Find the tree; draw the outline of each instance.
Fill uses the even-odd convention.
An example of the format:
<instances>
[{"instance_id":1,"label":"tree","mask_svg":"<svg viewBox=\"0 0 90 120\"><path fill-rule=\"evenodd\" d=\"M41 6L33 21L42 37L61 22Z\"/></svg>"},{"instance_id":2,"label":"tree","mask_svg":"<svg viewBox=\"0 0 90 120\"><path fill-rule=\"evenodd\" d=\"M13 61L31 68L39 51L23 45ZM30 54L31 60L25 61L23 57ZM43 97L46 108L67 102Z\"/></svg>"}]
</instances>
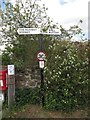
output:
<instances>
[{"instance_id":1,"label":"tree","mask_svg":"<svg viewBox=\"0 0 90 120\"><path fill-rule=\"evenodd\" d=\"M19 36L17 32L18 27L19 28L26 27L24 28L31 27L35 28L40 27L44 31L48 29L50 27L54 27L52 26L51 25L52 21L50 19L47 15L46 13L47 9L43 3L43 5L41 8L38 3L40 1L36 0L26 0L23 4L23 1L21 0L17 0L16 4L14 5L11 4L9 0L9 3L7 0L5 3L5 11L4 9L1 16L2 20L2 31L4 39L4 41L6 45L6 47L2 54L3 64L7 65L8 64L13 63L17 66L15 67L21 68L23 67L32 60L33 63L33 57L35 57L36 51L38 50L38 46L37 35L32 36L32 35L27 36L25 35ZM35 42L31 41L33 40L37 40ZM30 52L33 52L34 56L32 56L32 53Z\"/></svg>"}]
</instances>

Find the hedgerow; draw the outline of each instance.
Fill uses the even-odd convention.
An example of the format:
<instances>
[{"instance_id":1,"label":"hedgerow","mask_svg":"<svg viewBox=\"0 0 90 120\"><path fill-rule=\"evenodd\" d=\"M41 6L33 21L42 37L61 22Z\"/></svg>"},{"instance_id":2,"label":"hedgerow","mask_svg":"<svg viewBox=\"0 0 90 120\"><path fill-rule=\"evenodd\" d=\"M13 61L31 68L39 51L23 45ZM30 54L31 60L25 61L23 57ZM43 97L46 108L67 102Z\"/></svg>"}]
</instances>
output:
<instances>
[{"instance_id":1,"label":"hedgerow","mask_svg":"<svg viewBox=\"0 0 90 120\"><path fill-rule=\"evenodd\" d=\"M68 111L87 105L88 97L88 59L88 47L86 44L77 42L78 43L74 43L67 41L56 41L58 42L52 41L52 45L49 46L50 54L51 55L47 56L44 70L45 75L46 87L46 101L45 105L46 109L63 110Z\"/></svg>"}]
</instances>

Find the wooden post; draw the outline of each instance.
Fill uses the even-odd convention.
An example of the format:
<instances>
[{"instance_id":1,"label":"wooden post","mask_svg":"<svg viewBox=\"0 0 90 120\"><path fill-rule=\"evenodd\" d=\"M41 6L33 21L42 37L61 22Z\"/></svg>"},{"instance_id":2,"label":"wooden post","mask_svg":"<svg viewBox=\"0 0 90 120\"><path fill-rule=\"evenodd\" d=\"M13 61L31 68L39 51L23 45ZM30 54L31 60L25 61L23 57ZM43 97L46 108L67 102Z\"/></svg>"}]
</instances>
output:
<instances>
[{"instance_id":1,"label":"wooden post","mask_svg":"<svg viewBox=\"0 0 90 120\"><path fill-rule=\"evenodd\" d=\"M10 70L8 66L8 80L7 79L8 83L7 82L8 86L8 106L10 110L12 108L15 101L15 74L14 76L15 72L14 74L14 69L10 69L13 71L9 71ZM11 65L11 67L12 67L12 66ZM11 72L11 73L10 74L10 72Z\"/></svg>"},{"instance_id":2,"label":"wooden post","mask_svg":"<svg viewBox=\"0 0 90 120\"><path fill-rule=\"evenodd\" d=\"M11 108L12 108L15 101L15 77L13 76L8 76L8 107Z\"/></svg>"}]
</instances>

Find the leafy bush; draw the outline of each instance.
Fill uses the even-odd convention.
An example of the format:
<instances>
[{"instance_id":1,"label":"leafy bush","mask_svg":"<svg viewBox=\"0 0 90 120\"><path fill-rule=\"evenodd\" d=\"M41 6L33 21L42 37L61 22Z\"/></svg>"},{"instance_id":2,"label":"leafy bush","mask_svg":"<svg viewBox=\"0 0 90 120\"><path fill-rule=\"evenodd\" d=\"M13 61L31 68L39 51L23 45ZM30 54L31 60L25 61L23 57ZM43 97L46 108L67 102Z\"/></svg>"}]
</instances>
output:
<instances>
[{"instance_id":1,"label":"leafy bush","mask_svg":"<svg viewBox=\"0 0 90 120\"><path fill-rule=\"evenodd\" d=\"M41 100L40 99L40 90L37 88L32 89L30 88L22 88L24 89L19 88L21 89L16 89L15 92L15 102L14 107L17 107L18 108L24 105L29 103L32 104L40 104ZM8 107L7 103L8 103L7 91L6 93L6 97L3 108L7 108Z\"/></svg>"},{"instance_id":2,"label":"leafy bush","mask_svg":"<svg viewBox=\"0 0 90 120\"><path fill-rule=\"evenodd\" d=\"M87 45L86 45L82 43L74 43L66 41L59 41L57 42L52 42L52 45L49 46L50 54L51 55L47 56L46 62L46 66L44 70L46 82L46 108L49 109L66 110L66 111L74 109L87 104L87 98L88 86L87 88L88 82L88 54L87 56L88 49Z\"/></svg>"},{"instance_id":3,"label":"leafy bush","mask_svg":"<svg viewBox=\"0 0 90 120\"><path fill-rule=\"evenodd\" d=\"M26 103L30 103L34 104L38 103L39 105L40 101L40 93L38 88L33 89L27 88L25 89L16 89L16 99L15 99L16 101L16 105L21 106L21 105L25 105Z\"/></svg>"},{"instance_id":4,"label":"leafy bush","mask_svg":"<svg viewBox=\"0 0 90 120\"><path fill-rule=\"evenodd\" d=\"M5 67L6 66L9 64L14 64L15 66L16 73L17 72L22 72L22 71L26 69L24 68L30 68L28 67L32 68L38 65L38 61L36 57L37 53L38 53L40 48L39 49L39 44L38 40L36 40L37 38L35 37L35 40L30 40L30 38L28 39L24 37L23 39L20 35L21 39L20 37L17 44L15 44L12 48L11 46L7 44L6 48L5 49L2 54L2 63ZM45 35L42 42L43 46L43 48L45 52L48 51L47 49L49 45L50 41L48 41L48 36L45 40Z\"/></svg>"}]
</instances>

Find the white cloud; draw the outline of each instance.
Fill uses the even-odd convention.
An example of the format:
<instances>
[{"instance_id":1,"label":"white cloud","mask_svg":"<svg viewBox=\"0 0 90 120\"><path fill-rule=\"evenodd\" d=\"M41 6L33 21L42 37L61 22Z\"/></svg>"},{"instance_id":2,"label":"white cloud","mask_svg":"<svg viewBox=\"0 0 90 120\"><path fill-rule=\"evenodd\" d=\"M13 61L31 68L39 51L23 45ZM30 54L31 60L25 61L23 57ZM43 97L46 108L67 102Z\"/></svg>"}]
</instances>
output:
<instances>
[{"instance_id":1,"label":"white cloud","mask_svg":"<svg viewBox=\"0 0 90 120\"><path fill-rule=\"evenodd\" d=\"M59 0L51 0L53 1L49 0L48 1L46 0L42 0L46 5L49 9L48 13L50 17L51 16L56 22L62 23L66 23L70 21L71 22L72 20L72 23L75 18L75 21L80 18L80 19L84 18L88 16L88 0L82 0L84 1L79 0L73 1L75 2L70 2L67 4L63 5L63 6L59 4ZM65 0L67 1L69 0Z\"/></svg>"},{"instance_id":2,"label":"white cloud","mask_svg":"<svg viewBox=\"0 0 90 120\"><path fill-rule=\"evenodd\" d=\"M62 0L65 2L71 2L75 0L73 0Z\"/></svg>"},{"instance_id":3,"label":"white cloud","mask_svg":"<svg viewBox=\"0 0 90 120\"><path fill-rule=\"evenodd\" d=\"M10 0L11 3L14 4L16 3L16 0Z\"/></svg>"},{"instance_id":4,"label":"white cloud","mask_svg":"<svg viewBox=\"0 0 90 120\"><path fill-rule=\"evenodd\" d=\"M63 0L63 1L67 3L74 2L76 0ZM62 0L60 0L58 0L60 1Z\"/></svg>"},{"instance_id":5,"label":"white cloud","mask_svg":"<svg viewBox=\"0 0 90 120\"><path fill-rule=\"evenodd\" d=\"M48 11L48 15L52 17L50 18L53 18L54 21L57 22L62 25L66 27L73 25L78 23L81 18L83 21L82 25L81 26L84 32L87 33L88 29L88 0L63 0L63 2L67 2L67 4L62 5L60 4L60 0L42 0L43 3L45 3L49 10Z\"/></svg>"},{"instance_id":6,"label":"white cloud","mask_svg":"<svg viewBox=\"0 0 90 120\"><path fill-rule=\"evenodd\" d=\"M65 4L76 1L74 0L59 0L60 4L64 5Z\"/></svg>"}]
</instances>

